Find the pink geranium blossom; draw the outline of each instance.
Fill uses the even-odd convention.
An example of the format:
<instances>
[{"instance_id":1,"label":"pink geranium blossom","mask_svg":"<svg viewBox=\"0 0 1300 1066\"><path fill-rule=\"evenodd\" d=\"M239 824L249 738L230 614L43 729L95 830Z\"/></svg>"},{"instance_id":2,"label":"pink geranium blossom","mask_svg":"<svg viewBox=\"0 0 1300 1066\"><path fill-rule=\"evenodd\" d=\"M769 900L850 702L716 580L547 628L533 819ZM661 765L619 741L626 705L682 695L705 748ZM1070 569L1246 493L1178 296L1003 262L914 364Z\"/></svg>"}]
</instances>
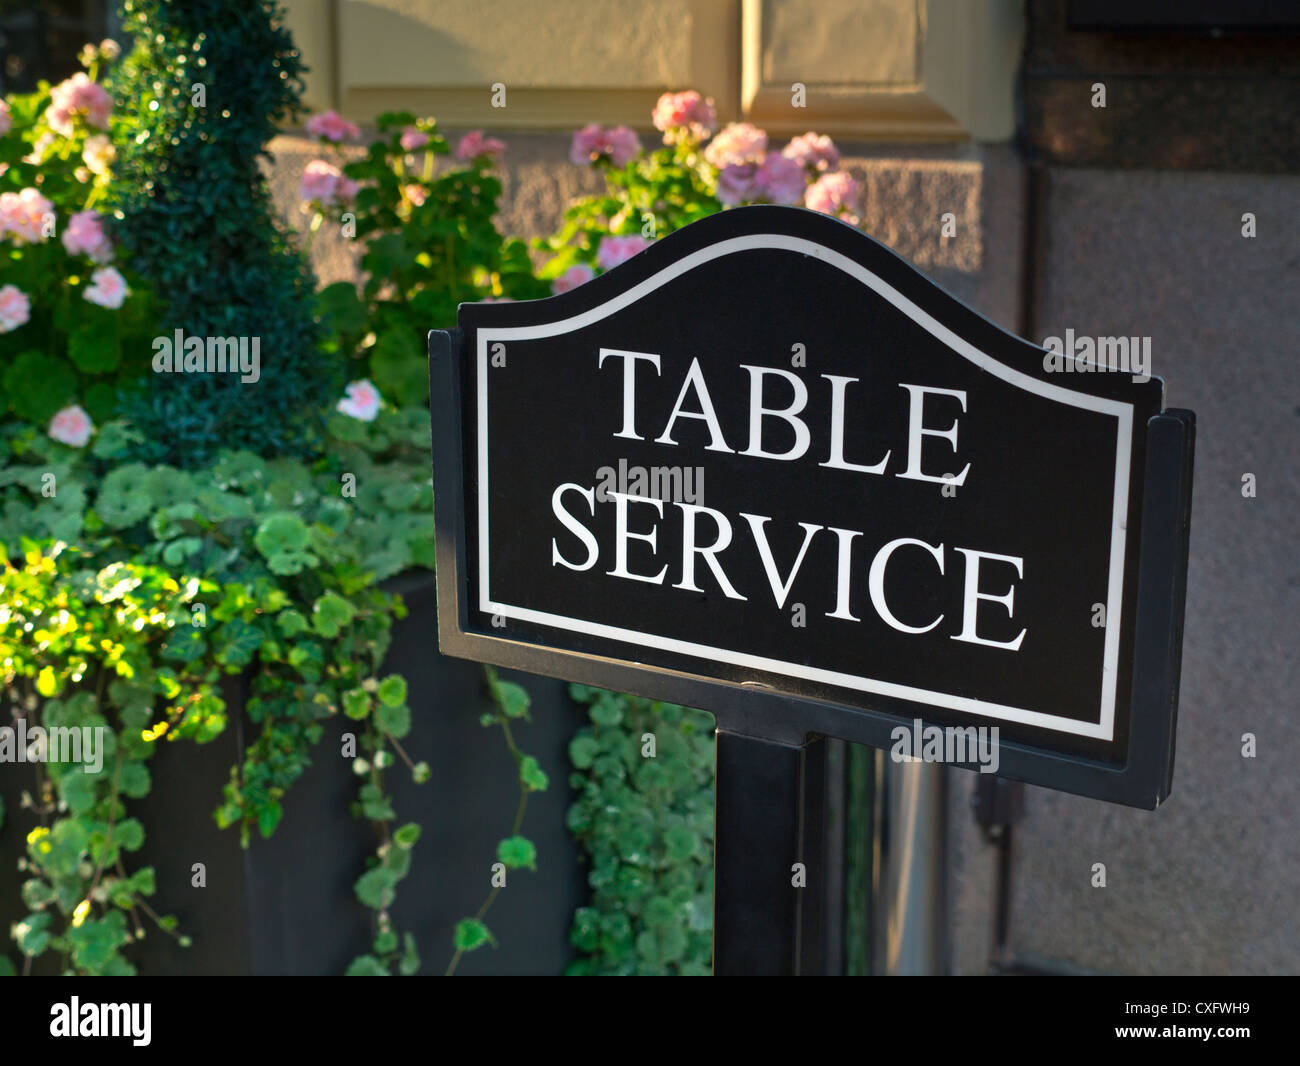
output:
<instances>
[{"instance_id":1,"label":"pink geranium blossom","mask_svg":"<svg viewBox=\"0 0 1300 1066\"><path fill-rule=\"evenodd\" d=\"M30 300L24 292L12 284L6 284L0 290L0 333L7 333L25 324L30 319Z\"/></svg>"},{"instance_id":2,"label":"pink geranium blossom","mask_svg":"<svg viewBox=\"0 0 1300 1066\"><path fill-rule=\"evenodd\" d=\"M700 142L711 135L716 126L716 114L713 100L704 98L694 90L677 93L665 93L659 98L652 116L653 126L664 133L663 142L670 145L682 138Z\"/></svg>"},{"instance_id":3,"label":"pink geranium blossom","mask_svg":"<svg viewBox=\"0 0 1300 1066\"><path fill-rule=\"evenodd\" d=\"M485 137L482 131L476 130L468 133L460 140L455 151L456 159L466 162L481 158L489 160L494 163L500 162L505 150L505 143L496 138Z\"/></svg>"},{"instance_id":4,"label":"pink geranium blossom","mask_svg":"<svg viewBox=\"0 0 1300 1066\"><path fill-rule=\"evenodd\" d=\"M378 414L382 400L380 393L372 383L365 379L350 382L345 388L346 396L337 403L337 410L346 415L359 420L369 422L374 421Z\"/></svg>"},{"instance_id":5,"label":"pink geranium blossom","mask_svg":"<svg viewBox=\"0 0 1300 1066\"><path fill-rule=\"evenodd\" d=\"M594 271L589 265L580 263L572 266L562 275L552 281L552 292L558 295L572 290L590 281L595 276Z\"/></svg>"},{"instance_id":6,"label":"pink geranium blossom","mask_svg":"<svg viewBox=\"0 0 1300 1066\"><path fill-rule=\"evenodd\" d=\"M824 135L809 132L792 139L782 152L784 156L793 160L808 171L825 172L833 170L839 165L839 153L831 139Z\"/></svg>"},{"instance_id":7,"label":"pink geranium blossom","mask_svg":"<svg viewBox=\"0 0 1300 1066\"><path fill-rule=\"evenodd\" d=\"M607 271L624 262L645 249L649 243L646 239L638 235L623 236L607 236L602 239L597 254L598 263L601 269Z\"/></svg>"},{"instance_id":8,"label":"pink geranium blossom","mask_svg":"<svg viewBox=\"0 0 1300 1066\"><path fill-rule=\"evenodd\" d=\"M804 171L796 162L782 155L770 152L759 166L754 176L754 187L755 199L774 204L791 205L800 203L803 198L806 182Z\"/></svg>"},{"instance_id":9,"label":"pink geranium blossom","mask_svg":"<svg viewBox=\"0 0 1300 1066\"><path fill-rule=\"evenodd\" d=\"M767 149L767 134L750 123L731 123L716 136L705 151L705 159L720 171L729 165L759 162Z\"/></svg>"},{"instance_id":10,"label":"pink geranium blossom","mask_svg":"<svg viewBox=\"0 0 1300 1066\"><path fill-rule=\"evenodd\" d=\"M86 288L83 294L85 299L100 306L110 309L119 309L129 293L124 277L113 267L104 267L94 271L91 276L91 285Z\"/></svg>"},{"instance_id":11,"label":"pink geranium blossom","mask_svg":"<svg viewBox=\"0 0 1300 1066\"><path fill-rule=\"evenodd\" d=\"M417 183L411 183L404 186L403 191L406 198L416 207L422 206L427 197L427 190L421 185Z\"/></svg>"},{"instance_id":12,"label":"pink geranium blossom","mask_svg":"<svg viewBox=\"0 0 1300 1066\"><path fill-rule=\"evenodd\" d=\"M574 133L571 146L570 159L575 165L583 166L597 162L600 158L609 158L614 166L621 169L641 152L642 147L636 133L624 125L607 129L595 124L590 124Z\"/></svg>"},{"instance_id":13,"label":"pink geranium blossom","mask_svg":"<svg viewBox=\"0 0 1300 1066\"><path fill-rule=\"evenodd\" d=\"M822 176L807 189L805 197L805 206L816 211L838 216L844 213L850 216L857 209L858 184L846 171L836 171Z\"/></svg>"},{"instance_id":14,"label":"pink geranium blossom","mask_svg":"<svg viewBox=\"0 0 1300 1066\"><path fill-rule=\"evenodd\" d=\"M18 193L6 192L0 195L0 236L12 236L20 242L41 243L46 239L47 233L46 223L54 219L53 203L34 188L28 187Z\"/></svg>"},{"instance_id":15,"label":"pink geranium blossom","mask_svg":"<svg viewBox=\"0 0 1300 1066\"><path fill-rule=\"evenodd\" d=\"M309 135L338 143L346 140L359 138L360 130L358 126L344 119L334 109L314 116L306 123L306 131Z\"/></svg>"},{"instance_id":16,"label":"pink geranium blossom","mask_svg":"<svg viewBox=\"0 0 1300 1066\"><path fill-rule=\"evenodd\" d=\"M51 102L45 113L46 121L53 130L64 137L72 137L74 130L74 119L80 115L89 126L101 129L107 128L112 99L103 87L93 81L83 72L79 72L54 87L51 91Z\"/></svg>"},{"instance_id":17,"label":"pink geranium blossom","mask_svg":"<svg viewBox=\"0 0 1300 1066\"><path fill-rule=\"evenodd\" d=\"M113 252L111 243L104 229L101 216L93 210L86 210L75 214L70 217L61 237L63 245L69 254L86 256L96 263L107 263L112 257Z\"/></svg>"},{"instance_id":18,"label":"pink geranium blossom","mask_svg":"<svg viewBox=\"0 0 1300 1066\"><path fill-rule=\"evenodd\" d=\"M753 200L755 196L755 179L758 169L758 164L754 162L728 164L721 169L717 180L716 195L719 201L727 206L735 206Z\"/></svg>"},{"instance_id":19,"label":"pink geranium blossom","mask_svg":"<svg viewBox=\"0 0 1300 1066\"><path fill-rule=\"evenodd\" d=\"M300 195L304 200L326 206L349 201L355 196L358 189L357 183L343 175L339 168L323 160L315 160L307 164L300 182Z\"/></svg>"},{"instance_id":20,"label":"pink geranium blossom","mask_svg":"<svg viewBox=\"0 0 1300 1066\"><path fill-rule=\"evenodd\" d=\"M93 433L94 425L88 414L81 406L74 404L59 410L53 417L48 428L48 436L57 441L76 448L84 447Z\"/></svg>"},{"instance_id":21,"label":"pink geranium blossom","mask_svg":"<svg viewBox=\"0 0 1300 1066\"><path fill-rule=\"evenodd\" d=\"M12 118L9 106L6 102L0 99L0 137L8 133L12 127Z\"/></svg>"},{"instance_id":22,"label":"pink geranium blossom","mask_svg":"<svg viewBox=\"0 0 1300 1066\"><path fill-rule=\"evenodd\" d=\"M429 142L429 135L414 126L407 126L403 131L400 137L400 145L405 152L412 152L423 147Z\"/></svg>"}]
</instances>

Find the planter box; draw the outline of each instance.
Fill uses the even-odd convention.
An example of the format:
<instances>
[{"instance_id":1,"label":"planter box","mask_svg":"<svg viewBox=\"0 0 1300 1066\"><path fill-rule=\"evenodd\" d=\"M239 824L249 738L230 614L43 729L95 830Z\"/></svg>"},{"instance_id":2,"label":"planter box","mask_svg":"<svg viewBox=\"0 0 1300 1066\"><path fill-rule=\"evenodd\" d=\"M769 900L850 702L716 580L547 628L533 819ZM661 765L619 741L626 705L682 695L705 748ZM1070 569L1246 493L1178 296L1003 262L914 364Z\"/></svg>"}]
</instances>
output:
<instances>
[{"instance_id":1,"label":"planter box","mask_svg":"<svg viewBox=\"0 0 1300 1066\"><path fill-rule=\"evenodd\" d=\"M351 888L377 843L371 825L350 815L358 782L341 750L341 735L356 725L343 717L329 722L311 766L286 797L284 816L274 835L241 850L235 830L218 830L211 816L243 744L242 679L233 679L227 694L232 722L223 735L209 745L163 744L149 764L154 781L152 794L130 807L146 826L147 841L129 868L152 864L158 873L154 910L175 914L194 945L186 950L147 923L147 939L127 950L143 974L341 974L353 957L369 949L369 912L356 899ZM398 823L415 820L424 828L392 912L396 929L415 934L425 973L442 973L452 955L451 936L455 921L474 913L488 894L497 841L509 834L518 800L514 764L497 729L479 726L479 714L491 710L480 665L444 657L436 651L436 605L433 575L421 572L400 576L385 585L405 597L409 617L395 624L384 672L401 672L408 681L414 728L403 744L413 761L427 760L433 775L424 785L413 785L404 764L388 772ZM567 744L581 719L560 681L502 672L525 686L533 698L533 722L517 729L518 743L537 758L551 779L548 792L531 795L523 831L539 848L538 872L513 872L485 920L500 943L465 956L457 971L466 974L558 974L572 954L566 941L573 911L585 899L585 880L576 846L563 826L569 800ZM0 789L8 810L0 838L0 922L7 954L17 960L17 948L7 940L8 926L23 916L16 865L33 819L19 808L19 794L36 780L29 765L0 765ZM191 888L192 863L205 863L207 887ZM57 971L57 961L47 957L37 972Z\"/></svg>"}]
</instances>

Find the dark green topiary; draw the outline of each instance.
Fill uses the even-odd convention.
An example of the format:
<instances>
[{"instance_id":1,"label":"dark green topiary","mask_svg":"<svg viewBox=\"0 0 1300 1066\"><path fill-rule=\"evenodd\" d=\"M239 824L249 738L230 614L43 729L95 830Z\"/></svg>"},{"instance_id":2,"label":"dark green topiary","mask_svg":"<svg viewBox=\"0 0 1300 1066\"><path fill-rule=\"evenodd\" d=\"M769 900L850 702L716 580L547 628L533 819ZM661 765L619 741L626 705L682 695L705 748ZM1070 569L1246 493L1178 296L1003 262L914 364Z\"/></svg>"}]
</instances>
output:
<instances>
[{"instance_id":1,"label":"dark green topiary","mask_svg":"<svg viewBox=\"0 0 1300 1066\"><path fill-rule=\"evenodd\" d=\"M123 0L122 22L137 43L112 82L130 136L120 145L114 183L120 240L131 252L130 264L157 289L159 335L260 338L261 378L245 384L233 373L147 375L143 391L123 398L123 410L143 431L136 458L191 467L206 463L221 446L249 449L261 455L304 454L311 448L317 414L341 386L320 364L320 331L312 316L313 286L308 268L275 216L260 161L276 128L301 112L302 66L276 0Z\"/></svg>"}]
</instances>

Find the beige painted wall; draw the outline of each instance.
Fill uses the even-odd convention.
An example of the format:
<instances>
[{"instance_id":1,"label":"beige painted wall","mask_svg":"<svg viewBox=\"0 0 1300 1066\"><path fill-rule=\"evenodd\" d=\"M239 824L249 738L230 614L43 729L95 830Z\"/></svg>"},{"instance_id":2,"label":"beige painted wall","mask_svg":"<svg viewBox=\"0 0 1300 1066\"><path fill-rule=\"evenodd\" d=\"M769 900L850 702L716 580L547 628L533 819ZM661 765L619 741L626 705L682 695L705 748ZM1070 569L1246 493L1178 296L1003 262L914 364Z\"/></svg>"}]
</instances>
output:
<instances>
[{"instance_id":1,"label":"beige painted wall","mask_svg":"<svg viewBox=\"0 0 1300 1066\"><path fill-rule=\"evenodd\" d=\"M394 107L436 116L447 125L518 129L565 129L590 121L645 126L654 101L664 90L694 88L714 98L721 120L753 119L778 135L814 128L843 136L881 140L1006 140L1014 130L1013 89L1024 21L1020 0L617 0L286 0L289 23L309 67L308 104L314 109L333 107L363 123Z\"/></svg>"}]
</instances>

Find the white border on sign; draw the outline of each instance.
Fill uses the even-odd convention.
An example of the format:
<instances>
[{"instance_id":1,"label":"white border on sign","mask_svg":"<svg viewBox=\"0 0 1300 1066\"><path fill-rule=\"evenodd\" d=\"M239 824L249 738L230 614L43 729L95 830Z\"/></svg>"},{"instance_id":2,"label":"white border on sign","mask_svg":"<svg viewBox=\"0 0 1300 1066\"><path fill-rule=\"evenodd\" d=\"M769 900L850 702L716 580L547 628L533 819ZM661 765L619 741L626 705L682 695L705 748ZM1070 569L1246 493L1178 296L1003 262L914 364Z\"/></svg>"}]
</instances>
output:
<instances>
[{"instance_id":1,"label":"white border on sign","mask_svg":"<svg viewBox=\"0 0 1300 1066\"><path fill-rule=\"evenodd\" d=\"M479 566L480 611L692 657L718 661L807 681L922 703L952 710L1105 741L1113 740L1130 471L1133 408L1125 402L1078 393L1047 383L1005 365L971 345L856 261L810 240L779 234L755 234L729 239L694 252L623 293L590 310L552 323L478 331L477 363ZM855 278L969 362L1017 387L1066 405L1117 417L1117 445L1100 716L1099 723L1082 722L1047 713L878 680L494 602L489 596L489 544L487 392L488 342L559 336L598 322L693 269L722 256L753 249L777 249L813 257Z\"/></svg>"}]
</instances>

